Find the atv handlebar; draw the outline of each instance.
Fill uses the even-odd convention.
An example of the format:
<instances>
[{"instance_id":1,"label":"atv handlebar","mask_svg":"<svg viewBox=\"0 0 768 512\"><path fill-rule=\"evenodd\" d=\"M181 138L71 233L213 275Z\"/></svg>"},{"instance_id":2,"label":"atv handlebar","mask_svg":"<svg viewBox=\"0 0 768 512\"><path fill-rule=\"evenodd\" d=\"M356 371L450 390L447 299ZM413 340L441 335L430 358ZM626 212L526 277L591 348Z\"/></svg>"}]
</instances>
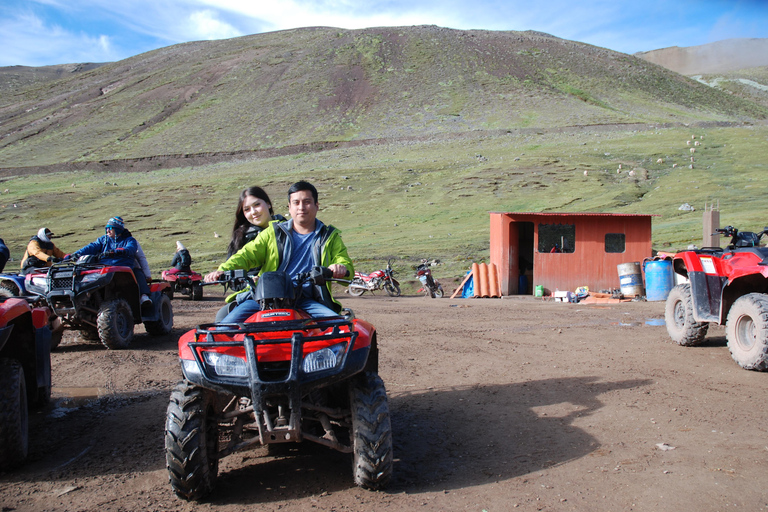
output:
<instances>
[{"instance_id":1,"label":"atv handlebar","mask_svg":"<svg viewBox=\"0 0 768 512\"><path fill-rule=\"evenodd\" d=\"M307 282L311 282L318 285L322 285L329 281L341 283L347 285L351 283L351 280L342 279L333 277L333 272L329 267L314 266L311 271L300 273L296 276L298 284L302 284ZM247 284L253 286L258 279L257 275L251 275L246 271L241 269L224 271L219 280L211 282L201 282L201 286L220 284L218 285L237 284ZM349 276L348 269L345 276Z\"/></svg>"}]
</instances>

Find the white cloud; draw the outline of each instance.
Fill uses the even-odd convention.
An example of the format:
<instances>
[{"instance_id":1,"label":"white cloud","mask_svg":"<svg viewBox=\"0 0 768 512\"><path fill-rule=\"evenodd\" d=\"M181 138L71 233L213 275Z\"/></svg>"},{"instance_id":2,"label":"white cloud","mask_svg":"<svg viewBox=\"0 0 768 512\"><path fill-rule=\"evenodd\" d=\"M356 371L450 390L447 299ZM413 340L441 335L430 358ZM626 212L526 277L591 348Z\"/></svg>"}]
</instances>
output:
<instances>
[{"instance_id":1,"label":"white cloud","mask_svg":"<svg viewBox=\"0 0 768 512\"><path fill-rule=\"evenodd\" d=\"M33 14L24 14L16 17L0 19L0 47L4 49L0 57L0 66L19 65L38 66L82 62L105 62L115 60L108 36L93 37L81 32L73 33L56 24L48 24Z\"/></svg>"},{"instance_id":2,"label":"white cloud","mask_svg":"<svg viewBox=\"0 0 768 512\"><path fill-rule=\"evenodd\" d=\"M216 17L216 13L210 10L204 10L191 13L188 18L189 24L187 32L191 34L195 34L195 39L220 39L236 37L243 35L241 32L231 25L220 20Z\"/></svg>"}]
</instances>

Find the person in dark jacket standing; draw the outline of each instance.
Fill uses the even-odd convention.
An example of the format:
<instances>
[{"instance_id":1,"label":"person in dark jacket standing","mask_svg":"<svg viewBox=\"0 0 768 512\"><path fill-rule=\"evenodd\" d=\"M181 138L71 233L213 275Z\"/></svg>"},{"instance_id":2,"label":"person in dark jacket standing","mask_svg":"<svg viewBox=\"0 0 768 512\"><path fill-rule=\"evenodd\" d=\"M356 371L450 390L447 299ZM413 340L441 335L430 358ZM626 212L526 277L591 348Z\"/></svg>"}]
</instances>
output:
<instances>
[{"instance_id":1,"label":"person in dark jacket standing","mask_svg":"<svg viewBox=\"0 0 768 512\"><path fill-rule=\"evenodd\" d=\"M3 272L5 265L10 257L10 252L8 248L4 242L2 238L0 238L0 272Z\"/></svg>"},{"instance_id":2,"label":"person in dark jacket standing","mask_svg":"<svg viewBox=\"0 0 768 512\"><path fill-rule=\"evenodd\" d=\"M54 235L49 228L41 228L36 235L31 238L23 257L20 266L22 273L27 273L35 269L49 267L54 263L58 262L65 257L65 253L58 248L52 241Z\"/></svg>"},{"instance_id":3,"label":"person in dark jacket standing","mask_svg":"<svg viewBox=\"0 0 768 512\"><path fill-rule=\"evenodd\" d=\"M180 241L176 241L177 250L171 263L172 268L167 272L172 274L181 273L191 273L191 264L192 260L189 252L186 248Z\"/></svg>"}]
</instances>

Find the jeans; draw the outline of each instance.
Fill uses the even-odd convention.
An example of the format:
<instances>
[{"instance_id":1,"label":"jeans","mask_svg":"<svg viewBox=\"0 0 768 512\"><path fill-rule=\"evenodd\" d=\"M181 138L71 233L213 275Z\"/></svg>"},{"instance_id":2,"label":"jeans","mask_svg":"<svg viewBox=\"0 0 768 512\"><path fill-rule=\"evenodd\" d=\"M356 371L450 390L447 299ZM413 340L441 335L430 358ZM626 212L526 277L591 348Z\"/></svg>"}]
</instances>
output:
<instances>
[{"instance_id":1,"label":"jeans","mask_svg":"<svg viewBox=\"0 0 768 512\"><path fill-rule=\"evenodd\" d=\"M143 270L134 267L133 271L139 288L140 294L144 294L148 296L151 294L150 288Z\"/></svg>"},{"instance_id":2,"label":"jeans","mask_svg":"<svg viewBox=\"0 0 768 512\"><path fill-rule=\"evenodd\" d=\"M254 300L250 299L244 301L229 312L221 321L221 323L240 323L244 322L251 316L261 310L260 305ZM297 302L296 307L304 311L314 318L318 317L339 316L336 312L324 305L314 300L304 298Z\"/></svg>"}]
</instances>

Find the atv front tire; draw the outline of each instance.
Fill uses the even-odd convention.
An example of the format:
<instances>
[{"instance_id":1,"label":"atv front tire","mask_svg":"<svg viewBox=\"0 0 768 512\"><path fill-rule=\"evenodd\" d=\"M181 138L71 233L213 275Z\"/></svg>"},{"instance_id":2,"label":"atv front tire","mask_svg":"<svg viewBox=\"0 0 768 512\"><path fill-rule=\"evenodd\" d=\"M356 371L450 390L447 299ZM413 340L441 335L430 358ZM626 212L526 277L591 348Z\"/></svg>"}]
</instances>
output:
<instances>
[{"instance_id":1,"label":"atv front tire","mask_svg":"<svg viewBox=\"0 0 768 512\"><path fill-rule=\"evenodd\" d=\"M123 349L128 347L133 339L134 331L134 321L132 311L128 304L124 299L118 298L102 303L97 318L99 338L104 345L110 349Z\"/></svg>"},{"instance_id":2,"label":"atv front tire","mask_svg":"<svg viewBox=\"0 0 768 512\"><path fill-rule=\"evenodd\" d=\"M752 293L743 296L736 300L729 311L726 323L726 334L727 344L733 359L744 369L764 371L768 369L768 296L760 293Z\"/></svg>"},{"instance_id":3,"label":"atv front tire","mask_svg":"<svg viewBox=\"0 0 768 512\"><path fill-rule=\"evenodd\" d=\"M192 300L195 301L201 300L203 297L203 289L202 285L198 284L193 284L192 287Z\"/></svg>"},{"instance_id":4,"label":"atv front tire","mask_svg":"<svg viewBox=\"0 0 768 512\"><path fill-rule=\"evenodd\" d=\"M173 312L170 298L164 293L160 295L159 314L160 318L156 321L149 321L145 322L145 329L150 335L157 336L168 334L173 330Z\"/></svg>"},{"instance_id":5,"label":"atv front tire","mask_svg":"<svg viewBox=\"0 0 768 512\"><path fill-rule=\"evenodd\" d=\"M371 372L363 372L357 376L350 386L350 398L352 421L353 471L355 485L372 490L382 490L388 484L392 474L393 458L392 434L387 395L384 384L378 374Z\"/></svg>"},{"instance_id":6,"label":"atv front tire","mask_svg":"<svg viewBox=\"0 0 768 512\"><path fill-rule=\"evenodd\" d=\"M443 298L444 294L444 292L441 285L438 284L437 287L432 295L432 298Z\"/></svg>"},{"instance_id":7,"label":"atv front tire","mask_svg":"<svg viewBox=\"0 0 768 512\"><path fill-rule=\"evenodd\" d=\"M167 411L165 435L166 464L172 489L177 496L186 500L200 500L211 492L216 482L218 470L218 425L212 403L212 392L201 388L186 381L180 381L172 392Z\"/></svg>"},{"instance_id":8,"label":"atv front tire","mask_svg":"<svg viewBox=\"0 0 768 512\"><path fill-rule=\"evenodd\" d=\"M705 322L696 322L693 316L693 301L690 286L688 283L674 286L671 290L668 296L665 307L665 322L667 330L671 338L677 343L682 346L694 346L702 343L709 327L709 323Z\"/></svg>"},{"instance_id":9,"label":"atv front tire","mask_svg":"<svg viewBox=\"0 0 768 512\"><path fill-rule=\"evenodd\" d=\"M14 360L5 359L0 361L0 470L5 470L19 465L26 459L28 452L28 407L26 387L24 372L21 364Z\"/></svg>"}]
</instances>

